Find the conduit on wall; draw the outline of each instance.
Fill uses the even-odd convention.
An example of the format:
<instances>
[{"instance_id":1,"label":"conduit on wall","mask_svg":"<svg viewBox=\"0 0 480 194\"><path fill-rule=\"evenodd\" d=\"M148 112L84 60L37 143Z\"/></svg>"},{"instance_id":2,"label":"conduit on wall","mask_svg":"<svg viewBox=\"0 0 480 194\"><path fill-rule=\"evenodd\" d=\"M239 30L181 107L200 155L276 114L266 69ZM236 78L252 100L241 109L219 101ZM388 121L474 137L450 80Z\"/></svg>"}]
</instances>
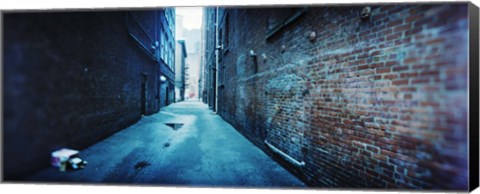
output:
<instances>
[{"instance_id":1,"label":"conduit on wall","mask_svg":"<svg viewBox=\"0 0 480 194\"><path fill-rule=\"evenodd\" d=\"M280 154L283 157L288 161L293 164L297 166L297 167L301 167L305 166L305 162L304 161L300 161L300 162L297 160L288 155L271 144L266 140L263 142L271 149L276 153Z\"/></svg>"}]
</instances>

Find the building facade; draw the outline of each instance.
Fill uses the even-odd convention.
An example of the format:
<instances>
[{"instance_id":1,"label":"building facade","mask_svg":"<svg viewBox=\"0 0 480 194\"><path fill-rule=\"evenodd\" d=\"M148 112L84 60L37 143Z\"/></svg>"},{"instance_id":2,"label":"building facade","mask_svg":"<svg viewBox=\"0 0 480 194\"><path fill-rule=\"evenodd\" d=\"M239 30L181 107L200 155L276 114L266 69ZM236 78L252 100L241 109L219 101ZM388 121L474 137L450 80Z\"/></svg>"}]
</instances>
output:
<instances>
[{"instance_id":1,"label":"building facade","mask_svg":"<svg viewBox=\"0 0 480 194\"><path fill-rule=\"evenodd\" d=\"M201 57L200 49L201 33L200 29L184 29L185 38L187 40L186 44L188 55L187 61L189 74L188 72L189 77L187 81L188 82L188 86L186 90L186 93L189 99L198 99L199 94L198 93L200 69Z\"/></svg>"},{"instance_id":2,"label":"building facade","mask_svg":"<svg viewBox=\"0 0 480 194\"><path fill-rule=\"evenodd\" d=\"M217 29L216 25L217 21L218 13L221 10L223 14L224 9L222 9L215 7L206 7L204 10L204 20L202 28L203 34L203 45L204 53L202 57L202 61L204 85L202 93L202 98L204 102L208 104L210 108L214 111L216 111L216 105L217 77L217 51L216 47L217 41Z\"/></svg>"},{"instance_id":3,"label":"building facade","mask_svg":"<svg viewBox=\"0 0 480 194\"><path fill-rule=\"evenodd\" d=\"M203 101L250 140L311 186L326 187L466 189L468 185L468 147L467 143L468 93L468 46L469 4L465 3L447 4L410 4L354 6L250 8L205 8L204 34L205 48L203 75L205 80Z\"/></svg>"},{"instance_id":4,"label":"building facade","mask_svg":"<svg viewBox=\"0 0 480 194\"><path fill-rule=\"evenodd\" d=\"M161 83L162 81L160 92L161 90L160 96L161 98L160 103L162 107L167 106L175 101L175 49L176 45L175 32L176 28L175 21L175 8L166 8L159 12L160 16L157 26L160 26L159 33L160 39L159 43L161 48L159 55L159 61L161 65Z\"/></svg>"},{"instance_id":5,"label":"building facade","mask_svg":"<svg viewBox=\"0 0 480 194\"><path fill-rule=\"evenodd\" d=\"M159 9L161 10L60 12L4 12L2 17L3 21L3 28L4 108L3 145L4 155L4 180L19 180L35 171L48 166L51 152L61 148L82 149L138 121L142 116L158 112L168 98L170 86L165 91L163 85L173 84L174 58L174 40L172 34L175 25L172 19L174 13L174 9Z\"/></svg>"},{"instance_id":6,"label":"building facade","mask_svg":"<svg viewBox=\"0 0 480 194\"><path fill-rule=\"evenodd\" d=\"M176 15L175 22L176 20L176 29L175 34L176 42L175 51L176 49L175 56L175 70L176 68L175 75L175 102L177 102L185 100L186 78L188 72L186 70L186 63L187 53L186 49L183 22L183 17L180 15Z\"/></svg>"},{"instance_id":7,"label":"building facade","mask_svg":"<svg viewBox=\"0 0 480 194\"><path fill-rule=\"evenodd\" d=\"M176 68L175 75L175 100L176 102L183 101L185 100L186 78L186 63L187 53L185 44L185 40L177 40L176 47L176 60L175 64Z\"/></svg>"}]
</instances>

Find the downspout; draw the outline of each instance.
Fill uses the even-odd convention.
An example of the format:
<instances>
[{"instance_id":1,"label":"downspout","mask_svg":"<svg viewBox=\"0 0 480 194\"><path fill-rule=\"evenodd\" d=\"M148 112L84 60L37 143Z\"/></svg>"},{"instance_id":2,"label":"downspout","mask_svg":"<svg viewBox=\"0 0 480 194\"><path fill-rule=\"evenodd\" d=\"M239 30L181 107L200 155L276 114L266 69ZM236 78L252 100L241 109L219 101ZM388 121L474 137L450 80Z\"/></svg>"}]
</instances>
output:
<instances>
[{"instance_id":1,"label":"downspout","mask_svg":"<svg viewBox=\"0 0 480 194\"><path fill-rule=\"evenodd\" d=\"M298 167L303 167L305 166L305 162L303 161L299 161L293 158L277 148L271 144L266 141L268 140L265 140L264 143L273 151L278 154L279 154L288 161Z\"/></svg>"},{"instance_id":2,"label":"downspout","mask_svg":"<svg viewBox=\"0 0 480 194\"><path fill-rule=\"evenodd\" d=\"M215 76L215 94L214 101L215 99L215 108L214 112L218 112L218 80L219 72L218 74L219 62L219 51L218 47L219 41L218 35L219 36L219 13L219 7L216 7L215 30Z\"/></svg>"}]
</instances>

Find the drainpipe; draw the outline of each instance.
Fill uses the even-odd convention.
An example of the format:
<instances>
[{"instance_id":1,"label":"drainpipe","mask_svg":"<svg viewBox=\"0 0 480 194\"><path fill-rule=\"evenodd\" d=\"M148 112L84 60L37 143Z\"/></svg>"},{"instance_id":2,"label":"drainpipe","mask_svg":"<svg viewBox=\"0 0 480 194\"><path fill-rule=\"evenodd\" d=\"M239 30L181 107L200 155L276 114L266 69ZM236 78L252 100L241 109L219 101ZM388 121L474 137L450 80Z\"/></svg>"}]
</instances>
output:
<instances>
[{"instance_id":1,"label":"drainpipe","mask_svg":"<svg viewBox=\"0 0 480 194\"><path fill-rule=\"evenodd\" d=\"M279 154L288 161L298 167L302 167L305 166L305 162L304 161L300 161L296 160L290 156L280 150L271 144L266 141L268 140L265 140L264 143L273 151L278 154Z\"/></svg>"},{"instance_id":2,"label":"drainpipe","mask_svg":"<svg viewBox=\"0 0 480 194\"><path fill-rule=\"evenodd\" d=\"M215 32L215 76L215 84L215 98L214 96L215 104L215 108L214 112L219 112L217 111L218 109L218 80L219 72L218 74L219 64L219 48L218 50L219 42L219 7L216 7L216 11Z\"/></svg>"}]
</instances>

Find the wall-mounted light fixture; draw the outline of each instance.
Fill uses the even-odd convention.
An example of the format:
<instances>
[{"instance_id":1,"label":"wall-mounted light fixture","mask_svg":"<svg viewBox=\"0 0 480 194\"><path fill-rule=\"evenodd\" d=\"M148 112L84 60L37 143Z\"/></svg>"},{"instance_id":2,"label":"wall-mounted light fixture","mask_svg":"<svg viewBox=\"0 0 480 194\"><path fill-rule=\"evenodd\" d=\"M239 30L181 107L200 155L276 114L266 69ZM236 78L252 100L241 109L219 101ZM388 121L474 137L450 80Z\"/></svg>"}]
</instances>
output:
<instances>
[{"instance_id":1,"label":"wall-mounted light fixture","mask_svg":"<svg viewBox=\"0 0 480 194\"><path fill-rule=\"evenodd\" d=\"M167 79L166 78L165 76L161 75L159 78L161 83L165 83Z\"/></svg>"},{"instance_id":2,"label":"wall-mounted light fixture","mask_svg":"<svg viewBox=\"0 0 480 194\"><path fill-rule=\"evenodd\" d=\"M159 43L160 42L156 41L152 44L151 49L154 50L159 47Z\"/></svg>"},{"instance_id":3,"label":"wall-mounted light fixture","mask_svg":"<svg viewBox=\"0 0 480 194\"><path fill-rule=\"evenodd\" d=\"M317 36L316 31L313 30L309 32L308 37L309 41L314 41L316 37Z\"/></svg>"},{"instance_id":4,"label":"wall-mounted light fixture","mask_svg":"<svg viewBox=\"0 0 480 194\"><path fill-rule=\"evenodd\" d=\"M262 53L261 56L262 60L265 62L267 60L267 56L266 53Z\"/></svg>"},{"instance_id":5,"label":"wall-mounted light fixture","mask_svg":"<svg viewBox=\"0 0 480 194\"><path fill-rule=\"evenodd\" d=\"M368 7L363 8L360 15L362 20L364 20L368 18L371 14L371 8L367 6Z\"/></svg>"},{"instance_id":6,"label":"wall-mounted light fixture","mask_svg":"<svg viewBox=\"0 0 480 194\"><path fill-rule=\"evenodd\" d=\"M262 59L267 59L267 55L264 53L261 55Z\"/></svg>"},{"instance_id":7,"label":"wall-mounted light fixture","mask_svg":"<svg viewBox=\"0 0 480 194\"><path fill-rule=\"evenodd\" d=\"M256 57L256 53L252 50L251 49L249 53L251 57Z\"/></svg>"}]
</instances>

